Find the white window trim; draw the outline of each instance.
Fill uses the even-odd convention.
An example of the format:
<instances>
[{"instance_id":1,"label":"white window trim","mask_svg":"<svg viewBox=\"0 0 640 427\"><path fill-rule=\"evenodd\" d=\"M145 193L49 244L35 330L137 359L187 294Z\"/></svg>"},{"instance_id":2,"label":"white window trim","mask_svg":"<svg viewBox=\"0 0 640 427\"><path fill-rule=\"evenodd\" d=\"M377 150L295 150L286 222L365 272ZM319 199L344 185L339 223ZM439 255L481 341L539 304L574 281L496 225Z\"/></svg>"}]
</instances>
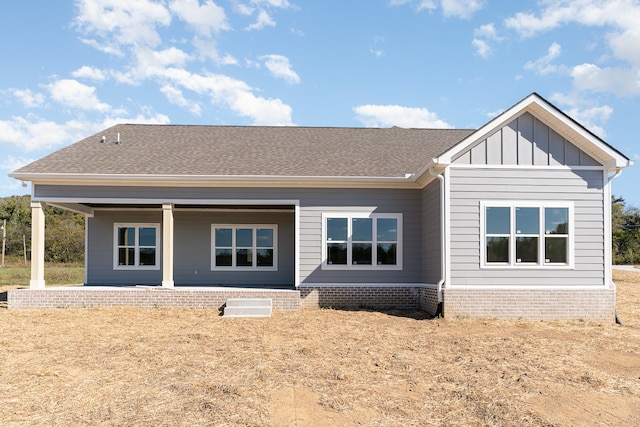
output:
<instances>
[{"instance_id":1,"label":"white window trim","mask_svg":"<svg viewBox=\"0 0 640 427\"><path fill-rule=\"evenodd\" d=\"M278 228L277 224L211 224L211 269L213 271L278 271ZM253 257L253 266L236 266L236 234L235 230L239 228L249 228L253 230L253 246L251 249L256 253L257 248L256 229L273 229L273 266L257 266L257 256ZM215 266L215 228L230 228L233 230L232 235L232 266Z\"/></svg>"},{"instance_id":2,"label":"white window trim","mask_svg":"<svg viewBox=\"0 0 640 427\"><path fill-rule=\"evenodd\" d=\"M575 226L574 203L570 201L542 201L538 202L530 201L481 201L480 204L480 268L485 269L575 269ZM486 263L486 207L506 207L510 208L510 222L511 228L509 236L509 263ZM519 235L515 231L515 208L527 208L530 207L540 208L540 226L538 250L539 263L517 263L515 259L516 239ZM546 263L544 255L545 246L544 241L545 236L543 227L544 221L544 208L567 208L568 212L569 222L567 244L567 263Z\"/></svg>"},{"instance_id":3,"label":"white window trim","mask_svg":"<svg viewBox=\"0 0 640 427\"><path fill-rule=\"evenodd\" d=\"M322 214L322 260L321 269L326 270L403 270L403 228L402 220L403 216L401 213L382 213L378 214L363 212L326 212ZM351 250L347 252L347 265L327 264L327 218L346 218L349 231L351 228L351 219L358 218L369 218L374 219L373 242L372 255L373 259L371 265L351 264ZM377 242L375 229L376 219L381 218L397 219L397 234L396 265L379 265L374 262L375 258L374 248ZM351 247L352 241L350 233L347 240L347 248Z\"/></svg>"},{"instance_id":4,"label":"white window trim","mask_svg":"<svg viewBox=\"0 0 640 427\"><path fill-rule=\"evenodd\" d=\"M160 223L114 223L113 267L114 270L160 270L161 254L161 246ZM156 232L156 243L155 247L156 253L156 264L152 266L139 266L139 252L138 237L140 228L155 228ZM119 246L118 243L118 228L135 228L135 245L133 246L135 249L135 265L129 266L118 265Z\"/></svg>"}]
</instances>

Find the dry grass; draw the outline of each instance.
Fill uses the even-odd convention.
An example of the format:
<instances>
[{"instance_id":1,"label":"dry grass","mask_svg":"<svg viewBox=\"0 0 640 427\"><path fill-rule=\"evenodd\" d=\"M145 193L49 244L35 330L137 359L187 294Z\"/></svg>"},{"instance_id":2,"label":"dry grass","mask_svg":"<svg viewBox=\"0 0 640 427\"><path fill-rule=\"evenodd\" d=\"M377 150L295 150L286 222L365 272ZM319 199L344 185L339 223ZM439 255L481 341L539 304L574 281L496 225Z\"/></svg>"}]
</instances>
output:
<instances>
[{"instance_id":1,"label":"dry grass","mask_svg":"<svg viewBox=\"0 0 640 427\"><path fill-rule=\"evenodd\" d=\"M640 273L615 272L618 283L618 311L625 326L579 322L549 322L449 319L425 320L418 313L318 310L278 313L269 319L224 319L214 310L108 308L0 311L0 419L8 425L379 425L640 425Z\"/></svg>"}]
</instances>

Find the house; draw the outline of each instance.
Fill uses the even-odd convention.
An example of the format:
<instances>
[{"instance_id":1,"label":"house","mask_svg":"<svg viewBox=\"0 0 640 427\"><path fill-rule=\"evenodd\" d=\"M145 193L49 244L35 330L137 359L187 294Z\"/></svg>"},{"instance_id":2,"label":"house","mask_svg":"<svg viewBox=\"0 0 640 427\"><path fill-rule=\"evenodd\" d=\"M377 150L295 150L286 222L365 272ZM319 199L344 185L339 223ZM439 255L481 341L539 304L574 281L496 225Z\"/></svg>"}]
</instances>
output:
<instances>
[{"instance_id":1,"label":"house","mask_svg":"<svg viewBox=\"0 0 640 427\"><path fill-rule=\"evenodd\" d=\"M611 277L611 182L632 161L534 92L477 130L439 129L385 129L150 125L118 124L36 161L10 174L13 178L32 182L32 274L30 289L11 292L9 307L86 304L137 303L113 289L148 289L135 295L163 295L160 304L180 304L175 298L203 298L207 289L246 289L290 292L299 306L415 308L449 316L615 319L615 287ZM44 277L44 204L49 204L86 214L86 293L46 293Z\"/></svg>"}]
</instances>

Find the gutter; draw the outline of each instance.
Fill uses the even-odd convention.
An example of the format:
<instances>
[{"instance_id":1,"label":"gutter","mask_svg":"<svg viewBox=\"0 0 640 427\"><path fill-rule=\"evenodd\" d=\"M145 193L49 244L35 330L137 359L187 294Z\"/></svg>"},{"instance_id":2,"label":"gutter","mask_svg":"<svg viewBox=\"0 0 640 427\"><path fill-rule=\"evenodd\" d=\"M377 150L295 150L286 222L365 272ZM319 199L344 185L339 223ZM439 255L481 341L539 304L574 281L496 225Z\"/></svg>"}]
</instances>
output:
<instances>
[{"instance_id":1,"label":"gutter","mask_svg":"<svg viewBox=\"0 0 640 427\"><path fill-rule=\"evenodd\" d=\"M15 172L8 175L24 182L29 181L36 185L75 185L136 186L165 187L199 187L222 186L239 188L244 187L284 187L307 188L313 187L324 188L390 188L421 189L424 185L418 182L417 176L412 173L407 173L402 176L294 176L272 175L156 175L134 174L87 174L65 173L27 173Z\"/></svg>"},{"instance_id":2,"label":"gutter","mask_svg":"<svg viewBox=\"0 0 640 427\"><path fill-rule=\"evenodd\" d=\"M432 164L428 169L431 176L433 176L439 180L440 184L440 242L441 264L441 278L437 283L437 290L438 304L435 317L441 317L443 312L443 297L442 290L446 280L446 247L445 216L446 210L445 185L444 177L442 173L437 173L434 169L434 163L432 160Z\"/></svg>"}]
</instances>

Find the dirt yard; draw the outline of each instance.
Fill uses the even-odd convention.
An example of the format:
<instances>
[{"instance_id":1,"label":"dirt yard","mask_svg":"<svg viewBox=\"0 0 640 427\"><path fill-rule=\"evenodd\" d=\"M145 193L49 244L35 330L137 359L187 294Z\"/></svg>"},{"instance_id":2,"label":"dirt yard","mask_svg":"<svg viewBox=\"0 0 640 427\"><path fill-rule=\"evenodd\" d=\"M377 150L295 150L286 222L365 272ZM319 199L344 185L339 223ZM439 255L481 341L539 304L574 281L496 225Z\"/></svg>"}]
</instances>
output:
<instances>
[{"instance_id":1,"label":"dirt yard","mask_svg":"<svg viewBox=\"0 0 640 427\"><path fill-rule=\"evenodd\" d=\"M419 313L319 310L277 313L270 319L223 319L213 310L104 308L36 310L0 310L0 419L4 425L101 425L330 426L521 425L570 426L583 425L640 426L640 273L615 272L618 288L618 313L624 326L576 321L549 322L448 319L425 320Z\"/></svg>"}]
</instances>

